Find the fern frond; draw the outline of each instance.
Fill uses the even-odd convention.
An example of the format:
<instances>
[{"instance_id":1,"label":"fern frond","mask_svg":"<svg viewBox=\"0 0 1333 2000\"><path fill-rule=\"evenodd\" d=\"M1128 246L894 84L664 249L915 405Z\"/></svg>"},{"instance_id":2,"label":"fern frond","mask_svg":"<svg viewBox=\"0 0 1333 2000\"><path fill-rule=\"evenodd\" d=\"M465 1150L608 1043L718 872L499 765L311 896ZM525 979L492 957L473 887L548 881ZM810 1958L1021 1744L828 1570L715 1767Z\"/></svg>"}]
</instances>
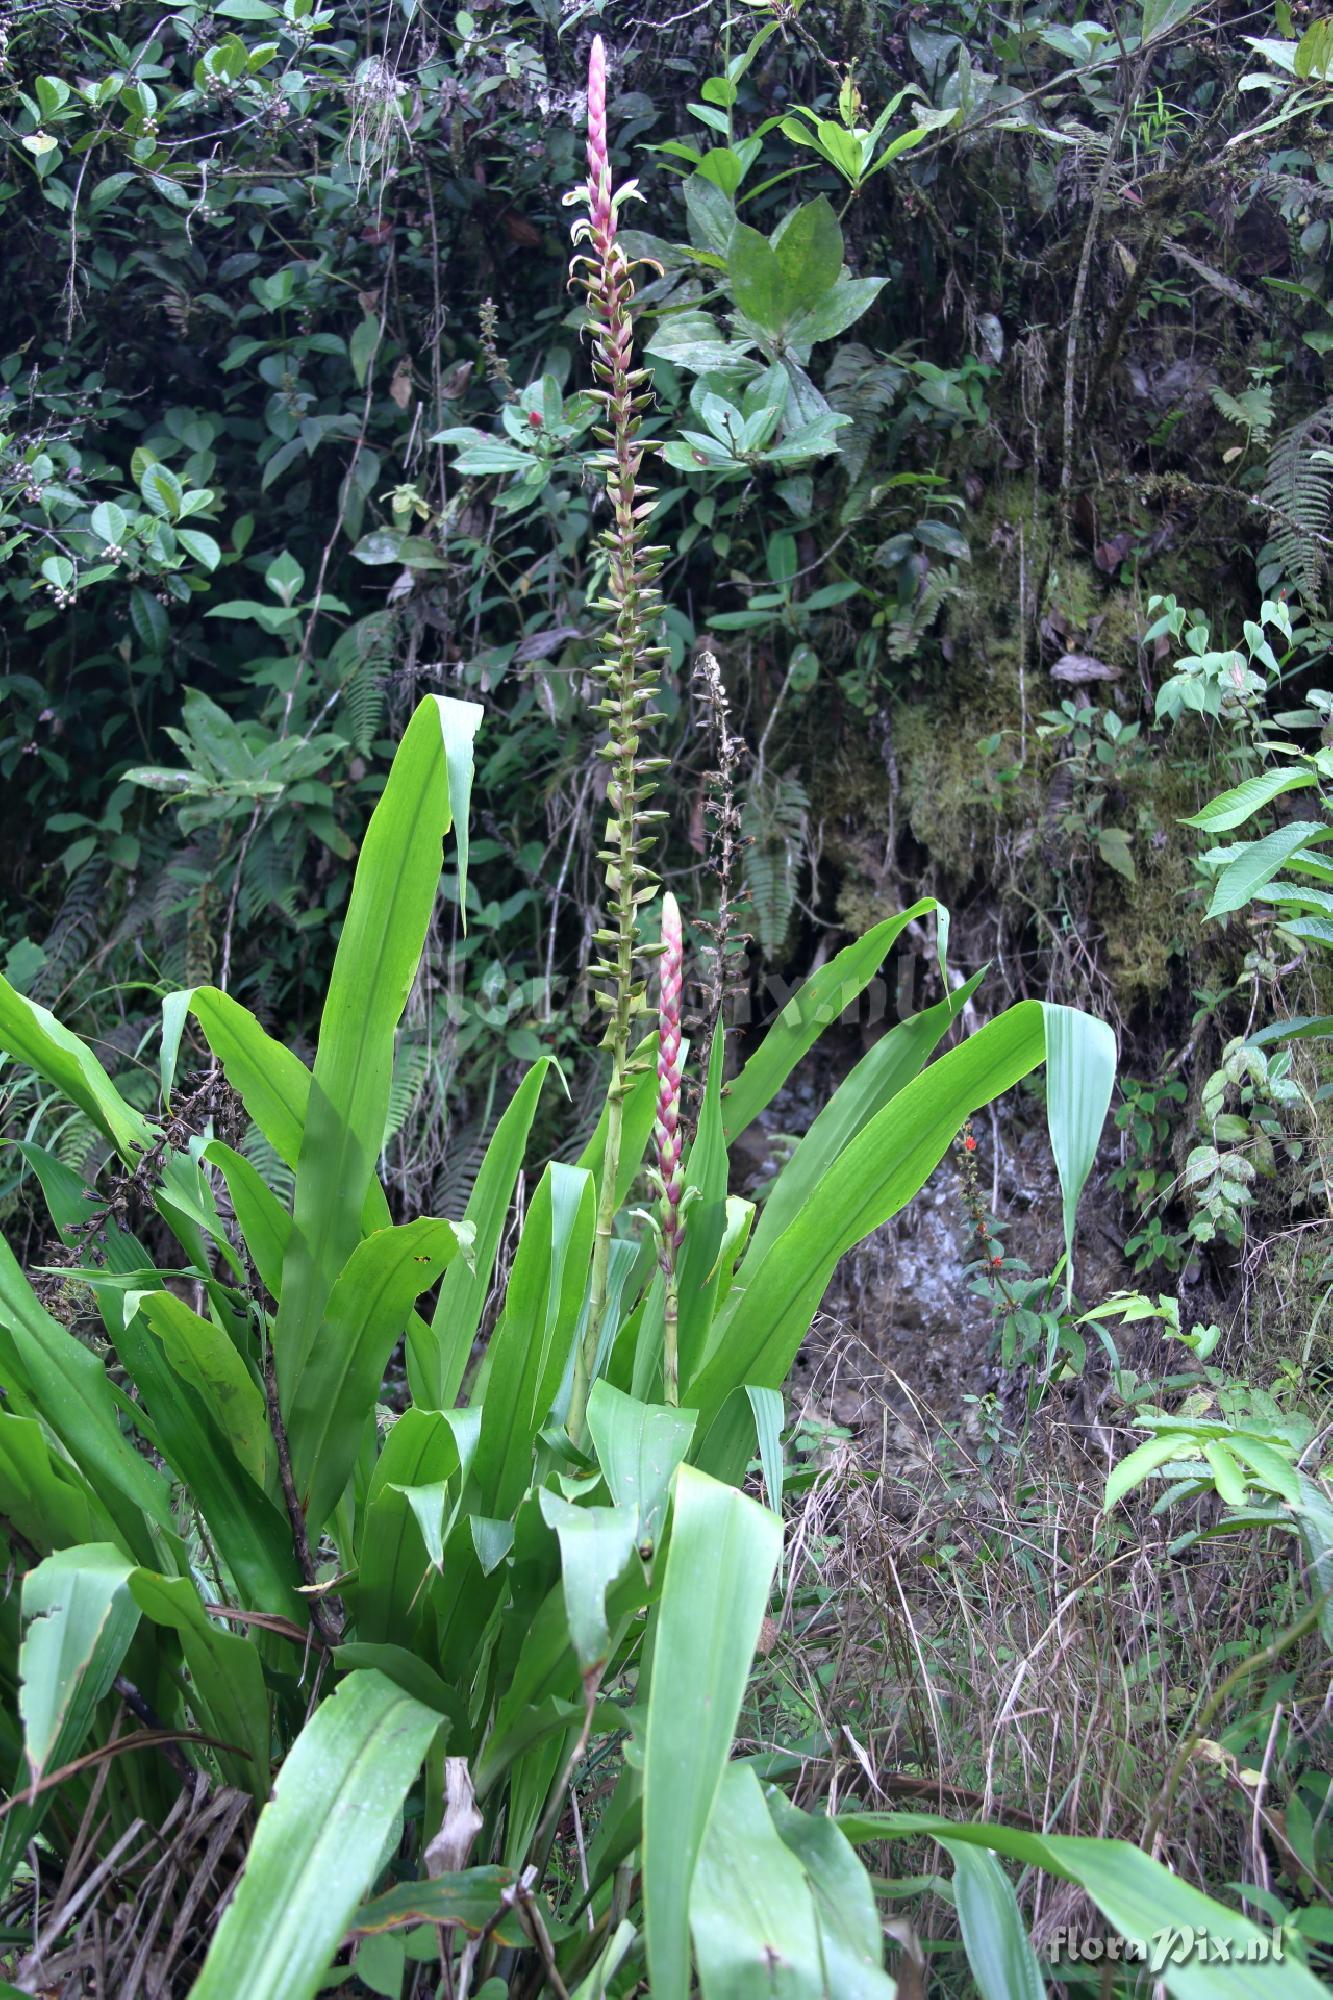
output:
<instances>
[{"instance_id":1,"label":"fern frond","mask_svg":"<svg viewBox=\"0 0 1333 2000\"><path fill-rule=\"evenodd\" d=\"M32 983L32 998L45 1004L65 985L69 973L90 955L98 940L105 914L106 868L95 858L76 871L68 883L61 905L44 943L45 958Z\"/></svg>"},{"instance_id":2,"label":"fern frond","mask_svg":"<svg viewBox=\"0 0 1333 2000\"><path fill-rule=\"evenodd\" d=\"M1329 530L1333 522L1333 464L1328 455L1333 447L1333 403L1328 403L1286 430L1273 442L1259 495L1271 518L1269 550L1288 580L1306 601L1317 599L1328 565Z\"/></svg>"},{"instance_id":3,"label":"fern frond","mask_svg":"<svg viewBox=\"0 0 1333 2000\"><path fill-rule=\"evenodd\" d=\"M247 1130L240 1146L241 1153L255 1168L271 1191L284 1206L290 1207L295 1176L293 1171L281 1158L257 1126L251 1125Z\"/></svg>"},{"instance_id":4,"label":"fern frond","mask_svg":"<svg viewBox=\"0 0 1333 2000\"><path fill-rule=\"evenodd\" d=\"M742 831L748 842L744 856L744 884L752 912L756 938L766 956L775 956L783 946L795 901L798 872L804 848L808 797L798 781L787 774L750 786L742 812Z\"/></svg>"}]
</instances>

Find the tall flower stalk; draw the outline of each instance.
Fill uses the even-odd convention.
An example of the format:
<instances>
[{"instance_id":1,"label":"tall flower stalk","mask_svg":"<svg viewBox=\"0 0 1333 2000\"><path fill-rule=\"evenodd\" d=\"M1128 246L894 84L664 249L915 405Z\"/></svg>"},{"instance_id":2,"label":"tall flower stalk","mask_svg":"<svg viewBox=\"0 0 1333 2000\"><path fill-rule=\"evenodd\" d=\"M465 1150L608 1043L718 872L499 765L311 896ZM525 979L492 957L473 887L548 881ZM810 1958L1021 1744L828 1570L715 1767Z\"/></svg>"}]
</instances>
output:
<instances>
[{"instance_id":1,"label":"tall flower stalk","mask_svg":"<svg viewBox=\"0 0 1333 2000\"><path fill-rule=\"evenodd\" d=\"M655 1137L657 1169L661 1185L659 1260L664 1279L664 1389L667 1402L675 1406L679 1402L677 1256L683 1237L682 1206L684 1183L681 1170L683 1139L681 1126L683 941L680 914L675 898L669 891L664 897L662 917L662 953L659 964L659 1008L658 1086Z\"/></svg>"},{"instance_id":2,"label":"tall flower stalk","mask_svg":"<svg viewBox=\"0 0 1333 2000\"><path fill-rule=\"evenodd\" d=\"M567 1426L575 1442L582 1442L587 1400L603 1322L622 1142L624 1096L631 1077L630 1046L634 1020L646 1007L645 983L637 961L636 913L656 893L657 879L643 861L650 827L665 815L644 809L664 760L639 756L641 734L661 717L651 712L664 648L657 642L662 600L656 585L665 551L646 539L652 489L643 483L642 417L652 402L646 370L634 366L631 304L634 293L632 267L618 237L618 209L636 190L632 182L613 190L607 135L605 47L599 36L592 45L588 77L587 182L568 199L588 206L573 228L574 244L584 246L572 262L571 278L586 289L594 380L605 411L597 436L607 449L601 463L613 517L600 538L606 574L605 594L595 604L610 620L596 674L604 691L597 711L607 720L608 740L601 753L610 764L604 861L608 898L604 927L596 933L598 1000L609 1016L605 1041L611 1053L606 1142L603 1156L587 1327L577 1357Z\"/></svg>"}]
</instances>

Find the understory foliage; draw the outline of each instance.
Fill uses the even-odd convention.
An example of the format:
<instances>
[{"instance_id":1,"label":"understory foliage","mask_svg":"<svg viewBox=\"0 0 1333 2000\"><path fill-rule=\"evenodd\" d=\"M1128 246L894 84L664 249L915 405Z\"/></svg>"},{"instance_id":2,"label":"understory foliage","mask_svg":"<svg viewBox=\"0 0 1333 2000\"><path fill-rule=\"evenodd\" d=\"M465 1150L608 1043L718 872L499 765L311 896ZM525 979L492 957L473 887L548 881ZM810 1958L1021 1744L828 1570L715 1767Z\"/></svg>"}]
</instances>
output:
<instances>
[{"instance_id":1,"label":"understory foliage","mask_svg":"<svg viewBox=\"0 0 1333 2000\"><path fill-rule=\"evenodd\" d=\"M13 342L0 370L5 862L0 949L0 1504L0 1887L5 1975L19 1991L295 2000L322 1990L514 2000L894 2000L934 1980L983 2000L1071 1993L1313 1996L1328 1944L1329 1788L1316 1734L1333 1634L1326 1352L1330 699L1316 684L1330 638L1329 28L1279 4L1273 21L1170 0L1106 14L710 4L651 27L625 9L173 0L165 10L53 2L6 18L0 211ZM819 1376L839 1286L911 1241L936 1173L967 1237L946 1316L981 1303L997 1357L956 1421L903 1416L882 1354L853 1438ZM1045 1962L1062 1920L1070 1935L1142 1940L1154 1963ZM1110 1171L1125 1212L1111 1277L1078 1213ZM1010 1233L1023 1206L1044 1228L1030 1261Z\"/></svg>"}]
</instances>

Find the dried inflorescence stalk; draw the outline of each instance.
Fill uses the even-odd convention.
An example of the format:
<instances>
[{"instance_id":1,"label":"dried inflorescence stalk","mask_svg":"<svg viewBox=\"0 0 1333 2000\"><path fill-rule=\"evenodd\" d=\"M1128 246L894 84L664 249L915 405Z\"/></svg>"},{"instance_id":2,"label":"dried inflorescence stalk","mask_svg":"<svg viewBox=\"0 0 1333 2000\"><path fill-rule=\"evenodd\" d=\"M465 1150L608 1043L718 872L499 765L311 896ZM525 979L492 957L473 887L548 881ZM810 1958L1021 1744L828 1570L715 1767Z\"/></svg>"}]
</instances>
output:
<instances>
[{"instance_id":1,"label":"dried inflorescence stalk","mask_svg":"<svg viewBox=\"0 0 1333 2000\"><path fill-rule=\"evenodd\" d=\"M586 186L568 198L588 207L573 229L575 243L587 246L573 260L571 275L588 294L593 370L606 416L596 435L607 448L602 464L613 517L600 539L606 570L606 592L596 605L611 618L596 673L604 692L597 711L605 718L609 739L601 754L609 761L607 842L601 853L610 901L605 924L594 936L601 953L592 970L603 986L596 996L609 1015L606 1041L611 1053L607 1140L604 1153L586 1338L577 1360L568 1428L580 1440L588 1390L604 1312L632 1023L646 1005L645 983L638 965L636 910L655 895L657 881L643 861L650 826L665 815L644 809L664 760L640 756L641 734L659 718L651 709L665 648L657 642L662 603L656 583L666 551L646 539L653 489L643 484L642 416L652 403L646 371L633 365L632 266L618 238L618 209L636 190L632 182L613 190L607 135L605 49L600 36L593 43L589 65Z\"/></svg>"},{"instance_id":2,"label":"dried inflorescence stalk","mask_svg":"<svg viewBox=\"0 0 1333 2000\"><path fill-rule=\"evenodd\" d=\"M702 810L709 823L709 864L718 886L718 914L715 922L698 919L698 927L713 940L707 948L710 961L702 1043L695 1075L708 1077L712 1043L721 1019L728 988L728 953L745 942L746 934L738 929L734 896L737 866L746 843L737 792L740 765L746 753L746 742L731 731L729 701L718 661L712 652L703 648L696 657L693 676L706 715L717 765L703 775L707 794Z\"/></svg>"},{"instance_id":3,"label":"dried inflorescence stalk","mask_svg":"<svg viewBox=\"0 0 1333 2000\"><path fill-rule=\"evenodd\" d=\"M498 312L493 300L488 297L481 302L479 309L479 338L483 353L487 378L501 390L507 401L512 401L517 394L512 382L507 358L501 354L498 343Z\"/></svg>"},{"instance_id":4,"label":"dried inflorescence stalk","mask_svg":"<svg viewBox=\"0 0 1333 2000\"><path fill-rule=\"evenodd\" d=\"M673 1406L679 1399L677 1339L678 1309L675 1262L683 1237L682 1204L684 1185L682 1170L683 1131L681 1126L683 941L680 914L674 895L665 893L662 915L662 953L659 963L659 1009L658 1084L655 1135L656 1165L661 1186L659 1259L665 1282L664 1354L664 1384L666 1399Z\"/></svg>"}]
</instances>

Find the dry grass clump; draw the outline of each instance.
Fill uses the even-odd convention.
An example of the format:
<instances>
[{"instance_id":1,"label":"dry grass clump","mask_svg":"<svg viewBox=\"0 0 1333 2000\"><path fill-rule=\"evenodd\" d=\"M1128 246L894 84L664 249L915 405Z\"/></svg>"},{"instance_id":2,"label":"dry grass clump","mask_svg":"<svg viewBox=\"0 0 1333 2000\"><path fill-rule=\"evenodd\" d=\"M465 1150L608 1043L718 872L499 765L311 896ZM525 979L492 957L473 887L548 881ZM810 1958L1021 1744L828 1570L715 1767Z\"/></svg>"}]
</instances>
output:
<instances>
[{"instance_id":1,"label":"dry grass clump","mask_svg":"<svg viewBox=\"0 0 1333 2000\"><path fill-rule=\"evenodd\" d=\"M959 1818L990 1818L1054 1833L1122 1837L1144 1847L1201 1887L1244 1881L1294 1904L1299 1867L1285 1841L1284 1806L1299 1771L1324 1768L1330 1700L1328 1658L1316 1631L1271 1658L1255 1658L1309 1607L1294 1539L1258 1529L1168 1552L1185 1530L1207 1524L1210 1501L1153 1520L1148 1503L1110 1520L1100 1512L1110 1443L1117 1458L1138 1440L1074 1426L1054 1408L1040 1416L1021 1452L983 1435L942 1427L897 1376L885 1380L880 1424L819 1446L816 1471L790 1525L786 1598L752 1723L758 1747L794 1746L803 1763L797 1802L943 1812ZM928 1840L887 1845L881 1861L912 1930L942 1975L956 1962L959 1991L969 1991L953 1909L930 1889L941 1854ZM1017 1884L1038 1951L1062 1925L1105 1933L1079 1891L1031 1870ZM807 1413L827 1409L842 1358L834 1345L809 1391ZM1209 1699L1235 1673L1214 1712Z\"/></svg>"}]
</instances>

